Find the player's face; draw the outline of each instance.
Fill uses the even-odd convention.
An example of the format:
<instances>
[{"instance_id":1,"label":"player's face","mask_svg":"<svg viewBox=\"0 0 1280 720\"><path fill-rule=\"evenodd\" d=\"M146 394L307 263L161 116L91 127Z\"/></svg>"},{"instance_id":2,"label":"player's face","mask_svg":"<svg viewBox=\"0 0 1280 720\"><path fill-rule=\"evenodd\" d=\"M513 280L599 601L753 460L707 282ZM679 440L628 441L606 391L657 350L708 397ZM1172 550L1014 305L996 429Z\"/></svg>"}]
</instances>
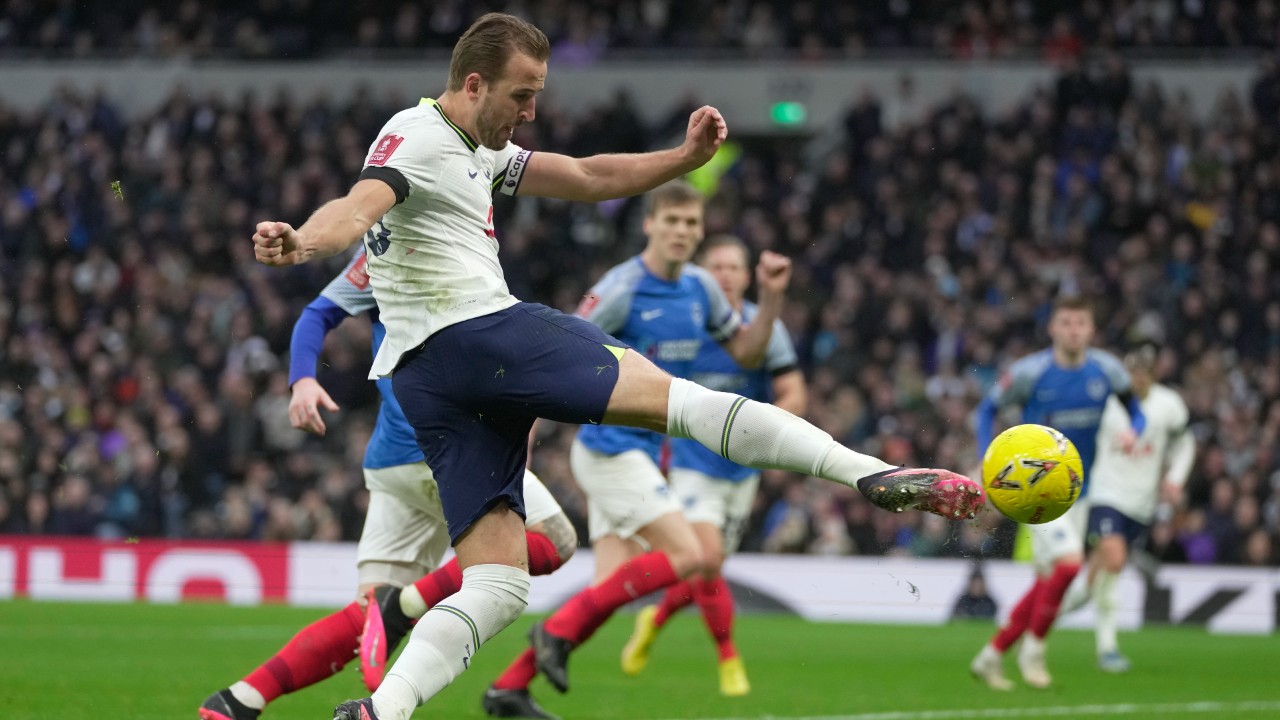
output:
<instances>
[{"instance_id":1,"label":"player's face","mask_svg":"<svg viewBox=\"0 0 1280 720\"><path fill-rule=\"evenodd\" d=\"M1133 390L1140 396L1145 396L1150 387L1154 382L1154 373L1145 367L1139 366L1134 366L1129 368Z\"/></svg>"},{"instance_id":2,"label":"player's face","mask_svg":"<svg viewBox=\"0 0 1280 720\"><path fill-rule=\"evenodd\" d=\"M707 250L701 263L713 276L726 296L735 303L741 300L750 284L751 278L747 265L747 260L742 249L731 245L722 245Z\"/></svg>"},{"instance_id":3,"label":"player's face","mask_svg":"<svg viewBox=\"0 0 1280 720\"><path fill-rule=\"evenodd\" d=\"M478 142L491 149L500 150L506 146L518 126L534 120L536 112L536 95L544 88L547 72L547 64L522 53L513 53L507 63L502 77L491 83L484 84L475 123Z\"/></svg>"},{"instance_id":4,"label":"player's face","mask_svg":"<svg viewBox=\"0 0 1280 720\"><path fill-rule=\"evenodd\" d=\"M645 218L643 229L648 238L648 245L655 253L660 261L672 264L680 264L690 261L703 237L703 205L697 202L681 204L667 204L656 208L652 215Z\"/></svg>"},{"instance_id":5,"label":"player's face","mask_svg":"<svg viewBox=\"0 0 1280 720\"><path fill-rule=\"evenodd\" d=\"M1092 343L1095 328L1091 312L1087 310L1063 309L1057 311L1052 317L1049 327L1049 333L1055 347L1063 352L1073 356L1083 353Z\"/></svg>"}]
</instances>

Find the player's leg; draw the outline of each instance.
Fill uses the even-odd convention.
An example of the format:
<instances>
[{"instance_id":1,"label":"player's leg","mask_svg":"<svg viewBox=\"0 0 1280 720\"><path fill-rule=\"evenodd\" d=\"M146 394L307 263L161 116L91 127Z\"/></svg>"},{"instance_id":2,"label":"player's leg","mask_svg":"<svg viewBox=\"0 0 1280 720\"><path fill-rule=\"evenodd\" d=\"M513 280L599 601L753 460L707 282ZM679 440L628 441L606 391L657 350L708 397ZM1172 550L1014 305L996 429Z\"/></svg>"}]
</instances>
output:
<instances>
[{"instance_id":1,"label":"player's leg","mask_svg":"<svg viewBox=\"0 0 1280 720\"><path fill-rule=\"evenodd\" d=\"M427 611L411 632L405 647L372 698L344 703L335 710L335 720L402 720L445 687L470 664L471 657L485 641L515 620L527 605L529 579L524 517L523 477L532 416L511 414L510 409L486 404L491 398L491 383L503 381L488 363L482 363L463 346L471 334L468 329L452 325L410 356L393 374L394 389L437 481L441 502L462 571L461 589Z\"/></svg>"},{"instance_id":2,"label":"player's leg","mask_svg":"<svg viewBox=\"0 0 1280 720\"><path fill-rule=\"evenodd\" d=\"M1097 613L1095 624L1096 648L1099 668L1106 672L1121 673L1129 670L1131 663L1119 650L1117 634L1117 611L1116 582L1119 574L1127 562L1129 545L1145 534L1146 527L1113 508L1101 506L1093 508L1089 521L1089 536L1098 538L1093 560L1096 569L1095 590Z\"/></svg>"},{"instance_id":3,"label":"player's leg","mask_svg":"<svg viewBox=\"0 0 1280 720\"><path fill-rule=\"evenodd\" d=\"M696 441L737 463L760 469L774 468L818 476L860 490L876 506L895 511L914 508L950 517L971 516L982 508L984 493L980 484L948 470L900 469L871 456L860 454L835 442L830 435L798 417L769 404L752 401L737 395L709 390L687 380L672 378L633 350L625 352L619 362L619 376L609 400L605 423L638 426Z\"/></svg>"},{"instance_id":4,"label":"player's leg","mask_svg":"<svg viewBox=\"0 0 1280 720\"><path fill-rule=\"evenodd\" d=\"M673 468L670 472L671 486L693 528L706 559L707 570L670 587L658 605L644 608L637 616L634 630L622 654L622 669L629 674L639 674L647 663L650 649L659 631L679 610L692 603L697 603L720 656L721 691L729 695L742 695L749 691L744 668L732 640L733 600L727 584L720 574L727 548L736 548L760 476L755 475L739 483L709 477L703 473L682 468Z\"/></svg>"},{"instance_id":5,"label":"player's leg","mask_svg":"<svg viewBox=\"0 0 1280 720\"><path fill-rule=\"evenodd\" d=\"M596 452L575 441L571 449L571 461L577 481L589 499L592 540L613 536L626 539L637 535L649 550L628 559L600 581L574 596L531 633L539 670L562 692L567 689L567 659L569 652L587 640L618 608L633 600L670 585L704 567L698 540L679 508L654 460L642 450L632 450L614 455Z\"/></svg>"},{"instance_id":6,"label":"player's leg","mask_svg":"<svg viewBox=\"0 0 1280 720\"><path fill-rule=\"evenodd\" d=\"M1033 553L1040 573L1044 580L1031 611L1028 627L1018 654L1018 665L1025 681L1034 688L1048 687L1052 681L1046 664L1046 639L1057 617L1063 597L1081 568L1083 560L1083 533L1088 511L1087 503L1078 502L1065 514L1056 520L1032 527Z\"/></svg>"},{"instance_id":7,"label":"player's leg","mask_svg":"<svg viewBox=\"0 0 1280 720\"><path fill-rule=\"evenodd\" d=\"M455 557L433 572L419 578L411 584L389 583L378 588L366 618L360 646L361 671L367 687L373 692L380 685L387 657L391 655L412 624L433 606L461 589L462 575L459 560ZM571 558L577 546L577 533L561 508L537 475L525 470L526 541L531 575L544 575L555 571ZM432 549L426 553L435 559L426 565L437 565L449 542L441 514L433 540L424 546ZM438 494L430 497L434 504L436 515L440 513Z\"/></svg>"},{"instance_id":8,"label":"player's leg","mask_svg":"<svg viewBox=\"0 0 1280 720\"><path fill-rule=\"evenodd\" d=\"M366 485L370 491L370 503L357 553L360 598L345 607L303 628L280 650L246 677L207 699L199 712L204 720L252 720L272 700L333 676L355 656L366 619L365 602L367 591L378 587L401 585L437 565L448 542L436 499L434 513L429 503L407 502L398 488L405 478L421 477L416 465L364 471ZM431 541L433 534L444 539L444 543Z\"/></svg>"}]
</instances>

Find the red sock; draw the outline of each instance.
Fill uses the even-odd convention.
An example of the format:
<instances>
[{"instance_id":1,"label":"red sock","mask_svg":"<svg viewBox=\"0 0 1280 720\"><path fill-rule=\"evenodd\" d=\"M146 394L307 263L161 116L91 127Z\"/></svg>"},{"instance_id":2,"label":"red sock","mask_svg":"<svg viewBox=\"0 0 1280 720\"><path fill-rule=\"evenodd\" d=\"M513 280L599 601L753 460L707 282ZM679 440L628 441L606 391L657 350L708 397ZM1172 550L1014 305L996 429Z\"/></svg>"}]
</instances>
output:
<instances>
[{"instance_id":1,"label":"red sock","mask_svg":"<svg viewBox=\"0 0 1280 720\"><path fill-rule=\"evenodd\" d=\"M364 620L363 610L355 601L350 605L303 628L270 659L243 679L259 691L268 702L281 696L309 686L336 674L344 665L355 657Z\"/></svg>"},{"instance_id":2,"label":"red sock","mask_svg":"<svg viewBox=\"0 0 1280 720\"><path fill-rule=\"evenodd\" d=\"M414 582L413 586L419 591L428 608L433 607L444 599L456 593L461 589L462 575L458 559L454 557L447 563L436 570Z\"/></svg>"},{"instance_id":3,"label":"red sock","mask_svg":"<svg viewBox=\"0 0 1280 720\"><path fill-rule=\"evenodd\" d=\"M584 641L620 607L633 600L677 582L679 578L663 552L651 551L626 562L611 575L600 583L577 594L544 622L546 630L556 636L579 644Z\"/></svg>"},{"instance_id":4,"label":"red sock","mask_svg":"<svg viewBox=\"0 0 1280 720\"><path fill-rule=\"evenodd\" d=\"M493 684L494 688L505 690L520 690L527 689L533 678L537 673L533 648L528 648L512 662Z\"/></svg>"},{"instance_id":5,"label":"red sock","mask_svg":"<svg viewBox=\"0 0 1280 720\"><path fill-rule=\"evenodd\" d=\"M732 639L732 631L734 616L734 603L730 588L722 576L711 580L700 579L693 583L695 600L701 609L704 620L718 648L719 659L723 661L737 656L736 648Z\"/></svg>"},{"instance_id":6,"label":"red sock","mask_svg":"<svg viewBox=\"0 0 1280 720\"><path fill-rule=\"evenodd\" d=\"M1062 600L1071 583L1080 570L1080 564L1057 564L1050 578L1046 582L1044 591L1040 593L1036 606L1031 613L1030 630L1038 638L1044 639L1052 627L1057 617Z\"/></svg>"},{"instance_id":7,"label":"red sock","mask_svg":"<svg viewBox=\"0 0 1280 720\"><path fill-rule=\"evenodd\" d=\"M553 542L542 534L531 532L526 532L526 538L528 550L529 571L531 575L546 575L550 574L560 567L563 563Z\"/></svg>"},{"instance_id":8,"label":"red sock","mask_svg":"<svg viewBox=\"0 0 1280 720\"><path fill-rule=\"evenodd\" d=\"M676 583L668 588L662 600L658 606L654 621L656 627L661 627L677 612L690 604L694 601L694 590L690 582L686 580Z\"/></svg>"},{"instance_id":9,"label":"red sock","mask_svg":"<svg viewBox=\"0 0 1280 720\"><path fill-rule=\"evenodd\" d=\"M1003 653L1019 639L1030 623L1032 612L1047 581L1037 578L1035 583L1019 601L1011 613L1006 625L998 631L992 641L992 645L999 651Z\"/></svg>"},{"instance_id":10,"label":"red sock","mask_svg":"<svg viewBox=\"0 0 1280 720\"><path fill-rule=\"evenodd\" d=\"M413 583L423 598L428 608L433 607L445 598L459 591L461 587L462 577L459 563L456 557L438 569ZM552 573L563 564L555 547L550 539L538 533L526 532L530 575L546 575Z\"/></svg>"}]
</instances>

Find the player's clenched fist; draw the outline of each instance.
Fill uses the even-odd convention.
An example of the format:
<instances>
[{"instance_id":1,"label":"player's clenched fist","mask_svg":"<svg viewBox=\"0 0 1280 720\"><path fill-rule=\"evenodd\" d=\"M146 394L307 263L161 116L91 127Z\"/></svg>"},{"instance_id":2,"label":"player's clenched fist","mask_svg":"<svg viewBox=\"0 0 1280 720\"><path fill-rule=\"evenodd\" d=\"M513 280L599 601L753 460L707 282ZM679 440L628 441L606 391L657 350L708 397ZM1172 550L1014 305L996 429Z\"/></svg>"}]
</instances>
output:
<instances>
[{"instance_id":1,"label":"player's clenched fist","mask_svg":"<svg viewBox=\"0 0 1280 720\"><path fill-rule=\"evenodd\" d=\"M271 266L279 266L292 265L301 262L301 236L289 223L270 221L258 222L252 239L254 243L255 257L259 262Z\"/></svg>"},{"instance_id":2,"label":"player's clenched fist","mask_svg":"<svg viewBox=\"0 0 1280 720\"><path fill-rule=\"evenodd\" d=\"M708 162L727 137L727 125L722 115L715 107L703 106L693 112L690 117L684 147L686 151L698 167Z\"/></svg>"},{"instance_id":3,"label":"player's clenched fist","mask_svg":"<svg viewBox=\"0 0 1280 720\"><path fill-rule=\"evenodd\" d=\"M791 277L792 268L791 259L774 252L766 250L762 252L756 267L756 279L762 291L780 293L784 292L788 285Z\"/></svg>"}]
</instances>

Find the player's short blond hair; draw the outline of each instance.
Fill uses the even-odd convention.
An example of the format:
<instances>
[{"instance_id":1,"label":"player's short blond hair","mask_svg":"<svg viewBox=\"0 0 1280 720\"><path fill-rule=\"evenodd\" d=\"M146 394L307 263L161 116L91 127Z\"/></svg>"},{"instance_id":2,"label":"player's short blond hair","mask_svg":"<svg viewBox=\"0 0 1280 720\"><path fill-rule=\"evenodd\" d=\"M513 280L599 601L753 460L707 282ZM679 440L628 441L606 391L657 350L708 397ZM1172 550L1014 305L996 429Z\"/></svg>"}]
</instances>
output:
<instances>
[{"instance_id":1,"label":"player's short blond hair","mask_svg":"<svg viewBox=\"0 0 1280 720\"><path fill-rule=\"evenodd\" d=\"M702 205L706 202L703 194L686 181L678 179L663 184L645 194L645 211L647 216L652 217L662 208L666 206L695 204Z\"/></svg>"},{"instance_id":2,"label":"player's short blond hair","mask_svg":"<svg viewBox=\"0 0 1280 720\"><path fill-rule=\"evenodd\" d=\"M1088 298L1078 295L1059 296L1053 303L1051 315L1055 315L1062 311L1084 311L1088 313L1091 319L1094 319L1094 310L1093 305Z\"/></svg>"},{"instance_id":3,"label":"player's short blond hair","mask_svg":"<svg viewBox=\"0 0 1280 720\"><path fill-rule=\"evenodd\" d=\"M452 52L449 70L448 91L458 91L462 89L467 76L476 72L489 83L501 79L506 65L513 53L520 53L539 61L546 61L550 55L550 44L545 34L534 25L510 14L493 12L483 15L474 22L456 43Z\"/></svg>"}]
</instances>

